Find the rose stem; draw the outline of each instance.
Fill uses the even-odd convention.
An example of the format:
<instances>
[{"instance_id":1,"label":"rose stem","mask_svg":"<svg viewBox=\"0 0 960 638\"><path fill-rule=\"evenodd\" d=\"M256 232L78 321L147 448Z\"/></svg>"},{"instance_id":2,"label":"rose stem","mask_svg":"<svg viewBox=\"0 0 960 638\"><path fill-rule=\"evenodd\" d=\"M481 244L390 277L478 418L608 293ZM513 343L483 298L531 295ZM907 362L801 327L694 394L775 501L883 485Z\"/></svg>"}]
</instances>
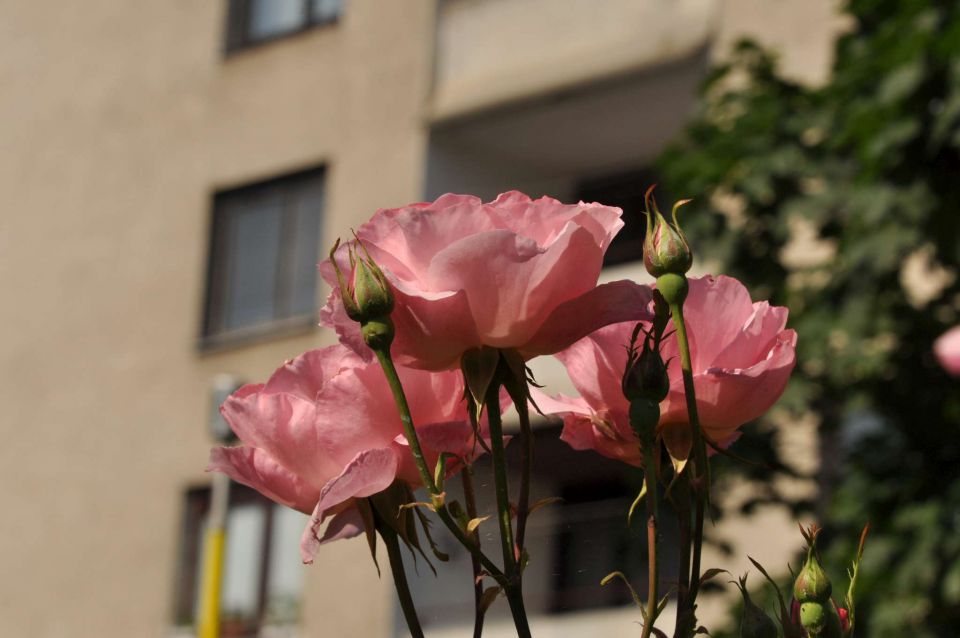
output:
<instances>
[{"instance_id":1,"label":"rose stem","mask_svg":"<svg viewBox=\"0 0 960 638\"><path fill-rule=\"evenodd\" d=\"M517 561L521 561L524 549L526 525L529 514L529 498L532 466L533 460L533 435L529 417L529 410L526 399L527 391L525 379L522 384L523 392L520 398L514 397L514 404L519 417L521 432L522 460L521 465L521 479L517 510L517 523L515 555Z\"/></svg>"},{"instance_id":2,"label":"rose stem","mask_svg":"<svg viewBox=\"0 0 960 638\"><path fill-rule=\"evenodd\" d=\"M669 304L677 337L686 402L691 429L695 476L691 483L696 502L696 520L693 540L693 561L689 581L689 594L684 597L684 608L692 610L698 593L700 577L700 567L703 538L703 520L706 501L708 497L710 480L707 456L697 409L691 356L681 302ZM689 528L689 515L686 523Z\"/></svg>"},{"instance_id":3,"label":"rose stem","mask_svg":"<svg viewBox=\"0 0 960 638\"><path fill-rule=\"evenodd\" d=\"M659 579L657 526L658 512L657 478L655 468L655 445L649 445L649 441L643 447L645 480L647 489L646 498L646 503L648 518L647 526L648 554L648 596L646 617L641 638L649 638L655 624L657 607L659 602L658 583Z\"/></svg>"},{"instance_id":4,"label":"rose stem","mask_svg":"<svg viewBox=\"0 0 960 638\"><path fill-rule=\"evenodd\" d=\"M482 606L484 588L480 562L476 555L471 555L471 560L474 583L474 597L475 613L473 638L480 638L483 629L485 612ZM472 476L473 472L472 466L467 465L460 474L463 487L467 517L472 520L478 517L473 480ZM479 530L475 530L473 539L477 546L480 546Z\"/></svg>"},{"instance_id":5,"label":"rose stem","mask_svg":"<svg viewBox=\"0 0 960 638\"><path fill-rule=\"evenodd\" d=\"M679 476L676 480L671 499L677 514L679 533L679 548L678 583L675 637L679 637L685 622L684 610L686 609L686 600L689 593L690 575L691 536L690 513L690 494L686 476Z\"/></svg>"},{"instance_id":6,"label":"rose stem","mask_svg":"<svg viewBox=\"0 0 960 638\"><path fill-rule=\"evenodd\" d=\"M491 449L500 534L504 565L507 578L503 586L513 617L519 638L530 638L530 633L522 596L522 582L519 564L514 553L513 536L511 525L511 511L506 471L506 463L499 400L499 383L491 383L485 398L491 442Z\"/></svg>"},{"instance_id":7,"label":"rose stem","mask_svg":"<svg viewBox=\"0 0 960 638\"><path fill-rule=\"evenodd\" d=\"M394 582L401 608L412 638L423 638L424 634L421 628L408 584L406 576L399 544L397 534L389 525L384 524L378 530L387 550Z\"/></svg>"},{"instance_id":8,"label":"rose stem","mask_svg":"<svg viewBox=\"0 0 960 638\"><path fill-rule=\"evenodd\" d=\"M404 392L396 369L388 349L373 349L386 377L401 417L403 429L426 490L433 496L439 497L440 493L431 473L426 464ZM465 532L451 516L445 505L437 503L436 512L441 520L458 542L480 561L486 571L502 586L506 587L507 579L505 575L480 549L477 545L468 538Z\"/></svg>"}]
</instances>

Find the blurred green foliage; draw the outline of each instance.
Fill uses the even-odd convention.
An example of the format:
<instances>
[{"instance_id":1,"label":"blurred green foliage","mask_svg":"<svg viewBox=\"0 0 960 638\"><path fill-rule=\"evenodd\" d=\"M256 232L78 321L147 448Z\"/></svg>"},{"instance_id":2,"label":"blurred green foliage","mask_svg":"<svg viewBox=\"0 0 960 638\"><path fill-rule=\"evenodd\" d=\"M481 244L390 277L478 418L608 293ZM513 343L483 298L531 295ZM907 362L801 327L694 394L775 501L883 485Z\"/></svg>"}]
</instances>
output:
<instances>
[{"instance_id":1,"label":"blurred green foliage","mask_svg":"<svg viewBox=\"0 0 960 638\"><path fill-rule=\"evenodd\" d=\"M821 439L820 500L807 504L824 525L825 560L834 580L845 585L844 570L854 553L860 527L869 520L873 524L859 583L858 635L878 638L955 636L960 629L960 383L938 367L930 349L935 338L959 321L960 285L956 276L960 260L960 3L911 0L853 0L844 8L854 24L838 41L832 79L824 86L809 88L780 76L773 56L755 44L741 43L728 63L714 71L705 86L702 109L684 137L662 157L659 167L668 191L696 198L682 216L698 257L719 259L723 271L742 279L757 297L791 308L790 325L799 332L798 367L783 405L797 411L811 411L819 417ZM770 481L769 472L751 471L756 479ZM770 501L782 498L767 486Z\"/></svg>"}]
</instances>

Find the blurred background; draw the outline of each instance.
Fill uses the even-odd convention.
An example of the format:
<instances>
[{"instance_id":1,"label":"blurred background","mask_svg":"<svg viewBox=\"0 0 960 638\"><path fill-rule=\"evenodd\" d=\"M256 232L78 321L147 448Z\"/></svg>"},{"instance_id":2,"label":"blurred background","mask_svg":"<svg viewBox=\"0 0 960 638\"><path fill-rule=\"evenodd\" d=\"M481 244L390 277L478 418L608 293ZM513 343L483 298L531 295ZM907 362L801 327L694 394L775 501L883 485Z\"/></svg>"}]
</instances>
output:
<instances>
[{"instance_id":1,"label":"blurred background","mask_svg":"<svg viewBox=\"0 0 960 638\"><path fill-rule=\"evenodd\" d=\"M788 306L800 338L798 370L783 401L763 422L748 427L736 451L765 465L720 464L717 492L723 507L704 564L745 572L750 554L782 577L802 544L794 521L823 523L826 563L839 591L861 525L874 524L861 577L863 636L954 637L960 620L960 393L930 354L932 340L958 321L960 301L960 12L954 3L911 0L303 0L238 0L51 3L6 0L0 27L0 189L9 203L0 217L0 397L3 440L0 455L0 636L47 637L193 636L210 478L203 470L220 421L215 407L239 383L263 380L286 359L336 340L315 318L328 292L314 269L333 241L376 211L456 191L491 198L508 189L623 206L627 225L610 251L604 279L646 278L641 265L642 192L655 181L664 205L674 196L696 199L683 213L697 253L696 271L735 274L757 298ZM614 568L626 571L642 594L643 545L622 519L639 481L632 471L555 443L556 424L542 423L536 489L565 500L531 519L534 554L526 584L537 636L635 635L640 619L625 590L596 583ZM403 629L389 579L379 580L361 538L324 547L313 567L300 566L297 546L304 518L235 485L228 515L223 636L400 636ZM439 582L421 562L414 592L429 636L470 636L470 583L465 559L440 535L454 556ZM700 616L716 637L731 620L737 596L720 590L704 599ZM553 392L570 388L559 367L537 360L537 377ZM501 608L490 620L488 636L511 635ZM764 601L758 573L750 581Z\"/></svg>"}]
</instances>

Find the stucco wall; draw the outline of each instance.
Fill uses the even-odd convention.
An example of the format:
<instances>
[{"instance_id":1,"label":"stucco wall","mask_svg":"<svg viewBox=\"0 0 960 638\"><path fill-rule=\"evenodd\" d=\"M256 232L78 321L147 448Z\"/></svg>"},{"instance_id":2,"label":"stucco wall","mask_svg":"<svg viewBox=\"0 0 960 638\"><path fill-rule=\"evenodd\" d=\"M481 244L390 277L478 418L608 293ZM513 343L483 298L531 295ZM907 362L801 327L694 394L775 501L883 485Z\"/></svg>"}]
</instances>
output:
<instances>
[{"instance_id":1,"label":"stucco wall","mask_svg":"<svg viewBox=\"0 0 960 638\"><path fill-rule=\"evenodd\" d=\"M285 359L332 338L320 331L201 356L195 347L201 316L212 191L323 162L329 165L323 245L365 219L378 205L419 199L425 139L419 114L431 71L433 6L429 0L406 0L402 3L349 0L341 23L225 57L221 49L225 2L174 0L131 3L98 0L81 3L8 3L0 29L0 190L7 204L0 218L0 322L5 330L0 342L0 425L5 443L0 448L0 565L0 636L159 636L170 624L183 487L206 481L208 392L213 374L227 372L259 380ZM362 542L325 552L308 574L305 634L309 635L383 635L392 621L390 598L368 561ZM356 614L343 614L346 593L383 590Z\"/></svg>"}]
</instances>

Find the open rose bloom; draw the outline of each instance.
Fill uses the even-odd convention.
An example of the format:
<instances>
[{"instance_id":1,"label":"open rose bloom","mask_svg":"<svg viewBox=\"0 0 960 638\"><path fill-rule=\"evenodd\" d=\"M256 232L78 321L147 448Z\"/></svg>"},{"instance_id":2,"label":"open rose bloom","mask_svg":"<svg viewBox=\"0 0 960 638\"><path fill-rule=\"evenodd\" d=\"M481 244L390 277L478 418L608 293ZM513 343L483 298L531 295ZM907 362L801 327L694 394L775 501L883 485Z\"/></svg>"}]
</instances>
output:
<instances>
[{"instance_id":1,"label":"open rose bloom","mask_svg":"<svg viewBox=\"0 0 960 638\"><path fill-rule=\"evenodd\" d=\"M620 209L594 204L565 205L547 196L533 201L522 193L508 192L487 204L472 196L446 194L432 203L415 204L402 208L380 210L357 231L357 237L391 282L396 303L391 317L397 328L392 353L398 364L433 370L457 368L462 353L481 346L517 350L526 359L559 351L603 325L646 317L650 290L625 281L596 286L605 251L622 225ZM321 314L322 322L335 328L342 341L366 357L370 355L360 336L358 324L346 316L332 265L327 261L320 267L325 279L335 288ZM349 270L346 245L334 255L343 271Z\"/></svg>"},{"instance_id":2,"label":"open rose bloom","mask_svg":"<svg viewBox=\"0 0 960 638\"><path fill-rule=\"evenodd\" d=\"M363 523L353 500L382 492L398 478L417 488L421 480L402 429L400 417L379 364L366 362L343 345L305 352L276 371L265 384L246 385L229 398L220 410L243 445L212 449L208 470L223 472L236 481L256 489L274 501L312 515L300 547L305 562L311 562L321 543L362 533ZM441 452L450 452L469 459L477 449L463 398L463 379L458 372L437 373L401 368L399 372L429 467L434 467ZM330 519L324 533L319 533L323 522Z\"/></svg>"},{"instance_id":3,"label":"open rose bloom","mask_svg":"<svg viewBox=\"0 0 960 638\"><path fill-rule=\"evenodd\" d=\"M725 445L738 435L737 428L765 413L782 394L795 363L796 332L786 329L787 308L770 306L767 302L752 302L746 288L734 278L720 276L689 280L690 292L683 307L690 345L699 417L705 436L718 445ZM576 449L591 449L603 455L635 465L642 463L637 440L628 422L629 403L623 395L621 382L634 321L601 328L557 355L581 396L576 398L536 396L543 411L564 416L562 439ZM668 364L670 391L662 405L658 430L674 459L686 459L690 453L691 437L675 333L665 339L660 353Z\"/></svg>"}]
</instances>

